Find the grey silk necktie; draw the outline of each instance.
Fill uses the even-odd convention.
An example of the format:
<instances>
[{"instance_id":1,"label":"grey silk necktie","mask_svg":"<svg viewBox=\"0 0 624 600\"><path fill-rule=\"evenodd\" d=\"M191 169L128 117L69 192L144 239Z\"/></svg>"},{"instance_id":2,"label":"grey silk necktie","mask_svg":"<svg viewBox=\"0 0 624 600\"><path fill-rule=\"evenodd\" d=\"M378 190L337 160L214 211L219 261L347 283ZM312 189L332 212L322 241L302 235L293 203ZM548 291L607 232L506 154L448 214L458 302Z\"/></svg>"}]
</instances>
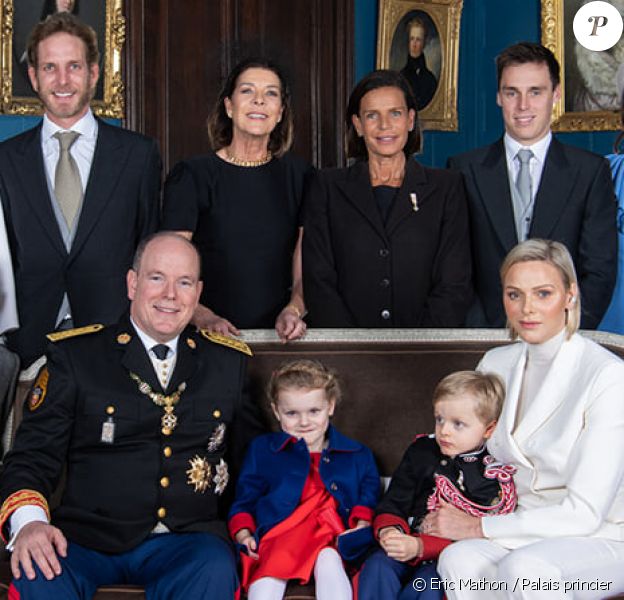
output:
<instances>
[{"instance_id":1,"label":"grey silk necktie","mask_svg":"<svg viewBox=\"0 0 624 600\"><path fill-rule=\"evenodd\" d=\"M520 198L522 202L522 206L524 211L530 206L531 200L531 182L530 169L529 165L531 157L533 157L533 152L529 149L522 148L518 151L517 156L520 163L520 167L516 181L516 185Z\"/></svg>"},{"instance_id":2,"label":"grey silk necktie","mask_svg":"<svg viewBox=\"0 0 624 600\"><path fill-rule=\"evenodd\" d=\"M70 153L70 148L80 134L73 131L69 131L63 132L59 131L54 134L54 138L58 139L60 152L55 174L55 185L54 189L57 200L69 229L72 229L74 221L82 200L83 193L79 170L75 160Z\"/></svg>"}]
</instances>

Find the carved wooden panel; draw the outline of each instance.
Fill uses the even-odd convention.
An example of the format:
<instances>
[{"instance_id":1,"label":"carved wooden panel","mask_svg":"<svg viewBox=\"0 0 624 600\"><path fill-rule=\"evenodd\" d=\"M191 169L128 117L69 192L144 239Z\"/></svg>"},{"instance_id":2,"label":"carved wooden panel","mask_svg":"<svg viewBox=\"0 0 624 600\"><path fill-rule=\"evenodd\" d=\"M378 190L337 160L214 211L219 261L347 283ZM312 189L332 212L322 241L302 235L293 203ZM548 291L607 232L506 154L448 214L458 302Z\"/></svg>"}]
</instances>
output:
<instances>
[{"instance_id":1,"label":"carved wooden panel","mask_svg":"<svg viewBox=\"0 0 624 600\"><path fill-rule=\"evenodd\" d=\"M160 143L166 170L182 158L209 151L205 125L205 119L217 95L222 81L231 67L243 57L261 55L271 58L283 67L291 85L295 115L295 152L319 166L343 165L344 112L353 77L353 0L183 0L133 0L125 3L128 36L125 52L126 101L127 107L126 126L157 138Z\"/></svg>"}]
</instances>

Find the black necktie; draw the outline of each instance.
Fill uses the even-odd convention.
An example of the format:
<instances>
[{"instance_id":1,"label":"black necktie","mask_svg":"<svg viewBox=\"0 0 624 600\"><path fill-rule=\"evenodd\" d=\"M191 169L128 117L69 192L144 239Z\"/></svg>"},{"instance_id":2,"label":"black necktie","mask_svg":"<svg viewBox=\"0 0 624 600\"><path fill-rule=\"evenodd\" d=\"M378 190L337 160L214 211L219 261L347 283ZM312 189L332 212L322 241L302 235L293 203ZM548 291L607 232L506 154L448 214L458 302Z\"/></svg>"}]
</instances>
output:
<instances>
[{"instance_id":1,"label":"black necktie","mask_svg":"<svg viewBox=\"0 0 624 600\"><path fill-rule=\"evenodd\" d=\"M168 345L162 344L158 344L154 346L151 349L159 360L165 360L167 356L169 349Z\"/></svg>"}]
</instances>

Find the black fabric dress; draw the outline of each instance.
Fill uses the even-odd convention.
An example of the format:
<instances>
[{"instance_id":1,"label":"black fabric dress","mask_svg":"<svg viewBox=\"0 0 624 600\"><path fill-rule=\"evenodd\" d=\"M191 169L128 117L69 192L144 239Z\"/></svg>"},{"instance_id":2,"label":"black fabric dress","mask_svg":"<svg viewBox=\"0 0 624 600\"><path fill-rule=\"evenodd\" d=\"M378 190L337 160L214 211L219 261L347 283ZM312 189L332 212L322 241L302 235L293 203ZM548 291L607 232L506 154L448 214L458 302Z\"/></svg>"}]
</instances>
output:
<instances>
[{"instance_id":1,"label":"black fabric dress","mask_svg":"<svg viewBox=\"0 0 624 600\"><path fill-rule=\"evenodd\" d=\"M179 162L171 171L165 184L162 229L193 231L193 242L198 246L202 259L203 290L200 302L239 328L272 328L279 313L289 301L292 281L292 258L301 222L300 209L305 181L313 169L304 161L289 154L258 167L242 167L230 164L213 153Z\"/></svg>"}]
</instances>

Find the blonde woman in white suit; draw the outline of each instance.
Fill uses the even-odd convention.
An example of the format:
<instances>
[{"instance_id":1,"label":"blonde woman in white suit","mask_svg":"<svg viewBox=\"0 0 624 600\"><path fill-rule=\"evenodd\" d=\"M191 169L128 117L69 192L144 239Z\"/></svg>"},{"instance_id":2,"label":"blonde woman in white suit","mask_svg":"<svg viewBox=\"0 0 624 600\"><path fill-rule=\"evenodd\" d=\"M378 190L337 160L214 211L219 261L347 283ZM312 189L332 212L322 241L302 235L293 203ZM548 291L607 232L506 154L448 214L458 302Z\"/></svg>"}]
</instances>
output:
<instances>
[{"instance_id":1,"label":"blonde woman in white suit","mask_svg":"<svg viewBox=\"0 0 624 600\"><path fill-rule=\"evenodd\" d=\"M504 305L514 344L490 350L483 358L478 369L499 374L506 382L507 393L503 411L487 448L498 460L516 466L517 511L510 515L474 518L447 505L426 519L426 533L461 541L448 547L442 554L437 567L446 584L448 600L480 598L605 598L624 590L624 361L577 333L581 313L577 280L570 254L561 243L532 239L513 248L501 267Z\"/></svg>"}]
</instances>

